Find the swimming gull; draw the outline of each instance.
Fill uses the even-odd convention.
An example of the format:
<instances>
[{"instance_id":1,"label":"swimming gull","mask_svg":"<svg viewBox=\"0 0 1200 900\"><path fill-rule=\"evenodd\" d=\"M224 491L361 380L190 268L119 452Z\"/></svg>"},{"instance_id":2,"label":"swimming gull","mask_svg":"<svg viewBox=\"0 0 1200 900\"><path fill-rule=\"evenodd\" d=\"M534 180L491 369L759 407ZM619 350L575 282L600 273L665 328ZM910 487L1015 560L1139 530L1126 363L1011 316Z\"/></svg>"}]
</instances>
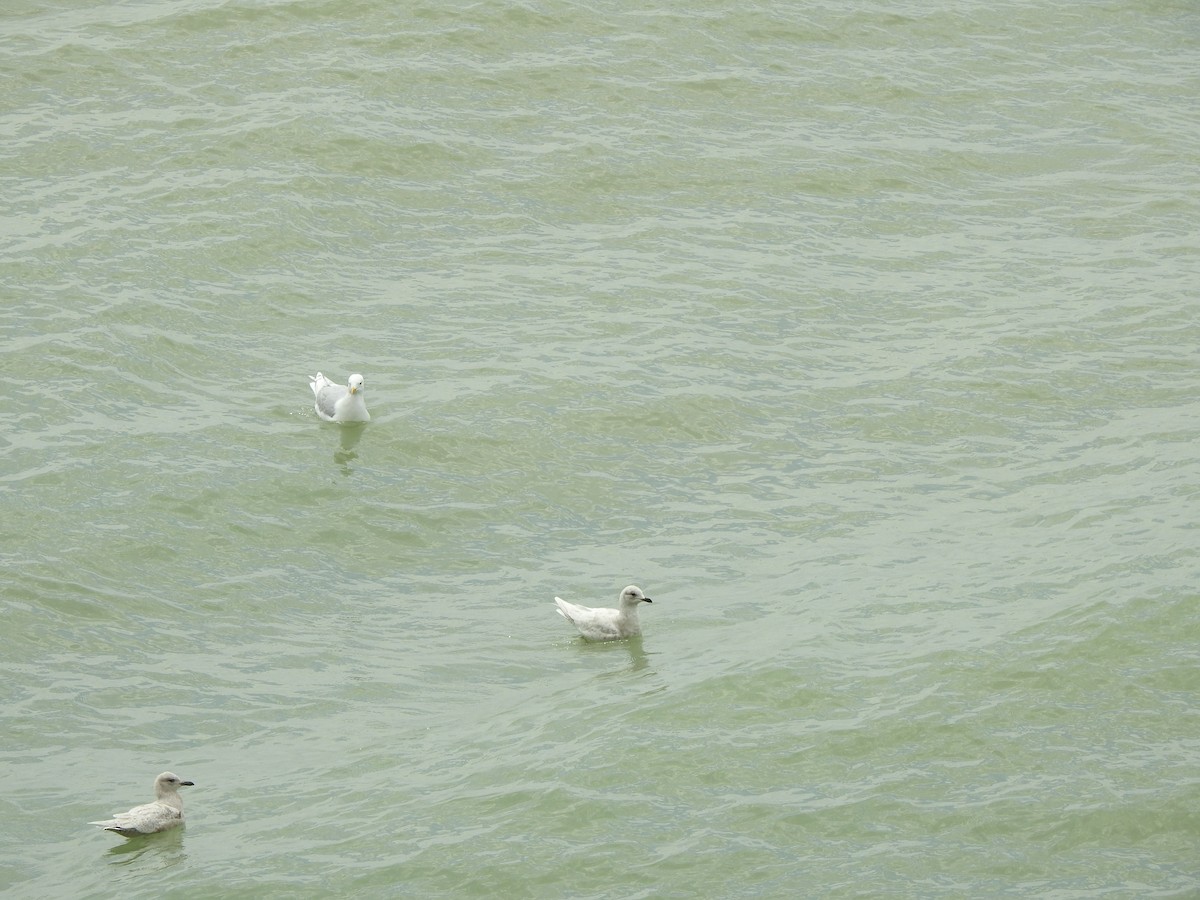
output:
<instances>
[{"instance_id":1,"label":"swimming gull","mask_svg":"<svg viewBox=\"0 0 1200 900\"><path fill-rule=\"evenodd\" d=\"M371 419L365 403L364 377L360 374L351 375L346 386L336 385L320 372L310 378L311 386L315 396L315 409L319 417L325 421L343 423L367 422Z\"/></svg>"},{"instance_id":2,"label":"swimming gull","mask_svg":"<svg viewBox=\"0 0 1200 900\"><path fill-rule=\"evenodd\" d=\"M181 798L177 790L183 786L193 786L194 782L181 780L178 776L170 772L164 772L155 779L154 786L157 799L153 802L137 806L124 813L118 813L110 820L90 822L92 824L127 837L164 831L183 824L184 818Z\"/></svg>"},{"instance_id":3,"label":"swimming gull","mask_svg":"<svg viewBox=\"0 0 1200 900\"><path fill-rule=\"evenodd\" d=\"M619 608L592 608L573 604L555 596L557 612L574 625L585 639L595 641L622 639L642 634L638 615L638 607L641 602L652 603L651 598L647 597L638 586L630 585L623 589L619 597Z\"/></svg>"}]
</instances>

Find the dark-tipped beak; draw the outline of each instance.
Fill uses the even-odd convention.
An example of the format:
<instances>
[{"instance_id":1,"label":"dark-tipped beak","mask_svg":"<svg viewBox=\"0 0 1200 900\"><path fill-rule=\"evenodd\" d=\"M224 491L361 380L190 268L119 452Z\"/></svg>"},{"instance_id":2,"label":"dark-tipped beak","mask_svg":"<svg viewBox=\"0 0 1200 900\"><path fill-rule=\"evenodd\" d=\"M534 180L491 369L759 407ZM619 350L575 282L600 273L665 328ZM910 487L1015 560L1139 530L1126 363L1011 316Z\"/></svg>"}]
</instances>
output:
<instances>
[{"instance_id":1,"label":"dark-tipped beak","mask_svg":"<svg viewBox=\"0 0 1200 900\"><path fill-rule=\"evenodd\" d=\"M180 782L181 786L194 786L194 782L190 781L184 781Z\"/></svg>"},{"instance_id":2,"label":"dark-tipped beak","mask_svg":"<svg viewBox=\"0 0 1200 900\"><path fill-rule=\"evenodd\" d=\"M647 597L642 597L643 601L648 603L652 603L652 602L651 598Z\"/></svg>"}]
</instances>

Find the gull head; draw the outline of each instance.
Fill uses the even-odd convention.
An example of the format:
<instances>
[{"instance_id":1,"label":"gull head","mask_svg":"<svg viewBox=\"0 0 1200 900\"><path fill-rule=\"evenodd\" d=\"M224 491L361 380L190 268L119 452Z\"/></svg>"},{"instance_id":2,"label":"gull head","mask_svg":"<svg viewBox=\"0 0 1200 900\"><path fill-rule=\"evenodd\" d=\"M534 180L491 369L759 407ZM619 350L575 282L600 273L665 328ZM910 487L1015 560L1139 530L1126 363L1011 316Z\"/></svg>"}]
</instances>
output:
<instances>
[{"instance_id":1,"label":"gull head","mask_svg":"<svg viewBox=\"0 0 1200 900\"><path fill-rule=\"evenodd\" d=\"M622 608L634 608L641 602L651 603L653 601L644 594L640 588L634 585L629 585L621 591L619 601Z\"/></svg>"},{"instance_id":2,"label":"gull head","mask_svg":"<svg viewBox=\"0 0 1200 900\"><path fill-rule=\"evenodd\" d=\"M194 782L182 780L180 777L171 772L164 772L156 778L154 787L157 796L161 796L172 793L176 793L179 787L186 786L194 786Z\"/></svg>"},{"instance_id":3,"label":"gull head","mask_svg":"<svg viewBox=\"0 0 1200 900\"><path fill-rule=\"evenodd\" d=\"M364 377L360 374L354 374L350 376L348 383L348 387L350 394L355 394L364 389Z\"/></svg>"}]
</instances>

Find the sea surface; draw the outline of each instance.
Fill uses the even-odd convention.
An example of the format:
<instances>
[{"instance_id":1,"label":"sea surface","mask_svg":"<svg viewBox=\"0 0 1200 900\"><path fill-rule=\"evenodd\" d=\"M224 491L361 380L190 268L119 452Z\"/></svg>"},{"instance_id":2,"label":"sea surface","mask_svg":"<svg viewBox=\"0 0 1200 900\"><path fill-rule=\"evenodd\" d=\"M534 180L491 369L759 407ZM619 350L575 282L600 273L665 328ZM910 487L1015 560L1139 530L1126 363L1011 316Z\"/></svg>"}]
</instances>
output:
<instances>
[{"instance_id":1,"label":"sea surface","mask_svg":"<svg viewBox=\"0 0 1200 900\"><path fill-rule=\"evenodd\" d=\"M318 0L7 0L0 22L0 893L14 898L1115 898L1200 897L1200 10L1192 0L607 3ZM185 828L130 842L87 824L150 799L153 777L168 768L188 780ZM553 597L608 607L627 583L645 589L640 639L587 645L554 610ZM347 428L317 420L307 380L363 373L371 423Z\"/></svg>"}]
</instances>

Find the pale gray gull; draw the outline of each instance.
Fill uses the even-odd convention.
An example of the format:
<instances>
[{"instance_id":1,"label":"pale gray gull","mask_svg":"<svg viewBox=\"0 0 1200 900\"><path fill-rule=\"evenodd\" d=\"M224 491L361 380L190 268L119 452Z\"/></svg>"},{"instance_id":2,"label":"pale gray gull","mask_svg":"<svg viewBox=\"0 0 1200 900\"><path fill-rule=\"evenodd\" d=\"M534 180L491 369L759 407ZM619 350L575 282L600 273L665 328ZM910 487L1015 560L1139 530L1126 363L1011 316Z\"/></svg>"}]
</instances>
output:
<instances>
[{"instance_id":1,"label":"pale gray gull","mask_svg":"<svg viewBox=\"0 0 1200 900\"><path fill-rule=\"evenodd\" d=\"M619 608L593 608L577 605L555 596L557 612L574 625L585 639L595 641L624 639L642 634L637 610L641 602L652 603L651 598L647 597L638 586L630 585L623 589L619 597Z\"/></svg>"},{"instance_id":2,"label":"pale gray gull","mask_svg":"<svg viewBox=\"0 0 1200 900\"><path fill-rule=\"evenodd\" d=\"M178 776L170 772L164 772L155 779L154 786L157 799L153 802L133 807L128 812L114 814L112 819L88 823L128 837L165 831L183 824L184 818L181 798L177 790L183 786L193 786L194 782L181 780Z\"/></svg>"},{"instance_id":3,"label":"pale gray gull","mask_svg":"<svg viewBox=\"0 0 1200 900\"><path fill-rule=\"evenodd\" d=\"M346 386L336 385L320 372L310 378L311 386L315 396L315 411L323 421L342 423L362 423L370 420L370 415L366 408L364 379L361 374L352 374Z\"/></svg>"}]
</instances>

